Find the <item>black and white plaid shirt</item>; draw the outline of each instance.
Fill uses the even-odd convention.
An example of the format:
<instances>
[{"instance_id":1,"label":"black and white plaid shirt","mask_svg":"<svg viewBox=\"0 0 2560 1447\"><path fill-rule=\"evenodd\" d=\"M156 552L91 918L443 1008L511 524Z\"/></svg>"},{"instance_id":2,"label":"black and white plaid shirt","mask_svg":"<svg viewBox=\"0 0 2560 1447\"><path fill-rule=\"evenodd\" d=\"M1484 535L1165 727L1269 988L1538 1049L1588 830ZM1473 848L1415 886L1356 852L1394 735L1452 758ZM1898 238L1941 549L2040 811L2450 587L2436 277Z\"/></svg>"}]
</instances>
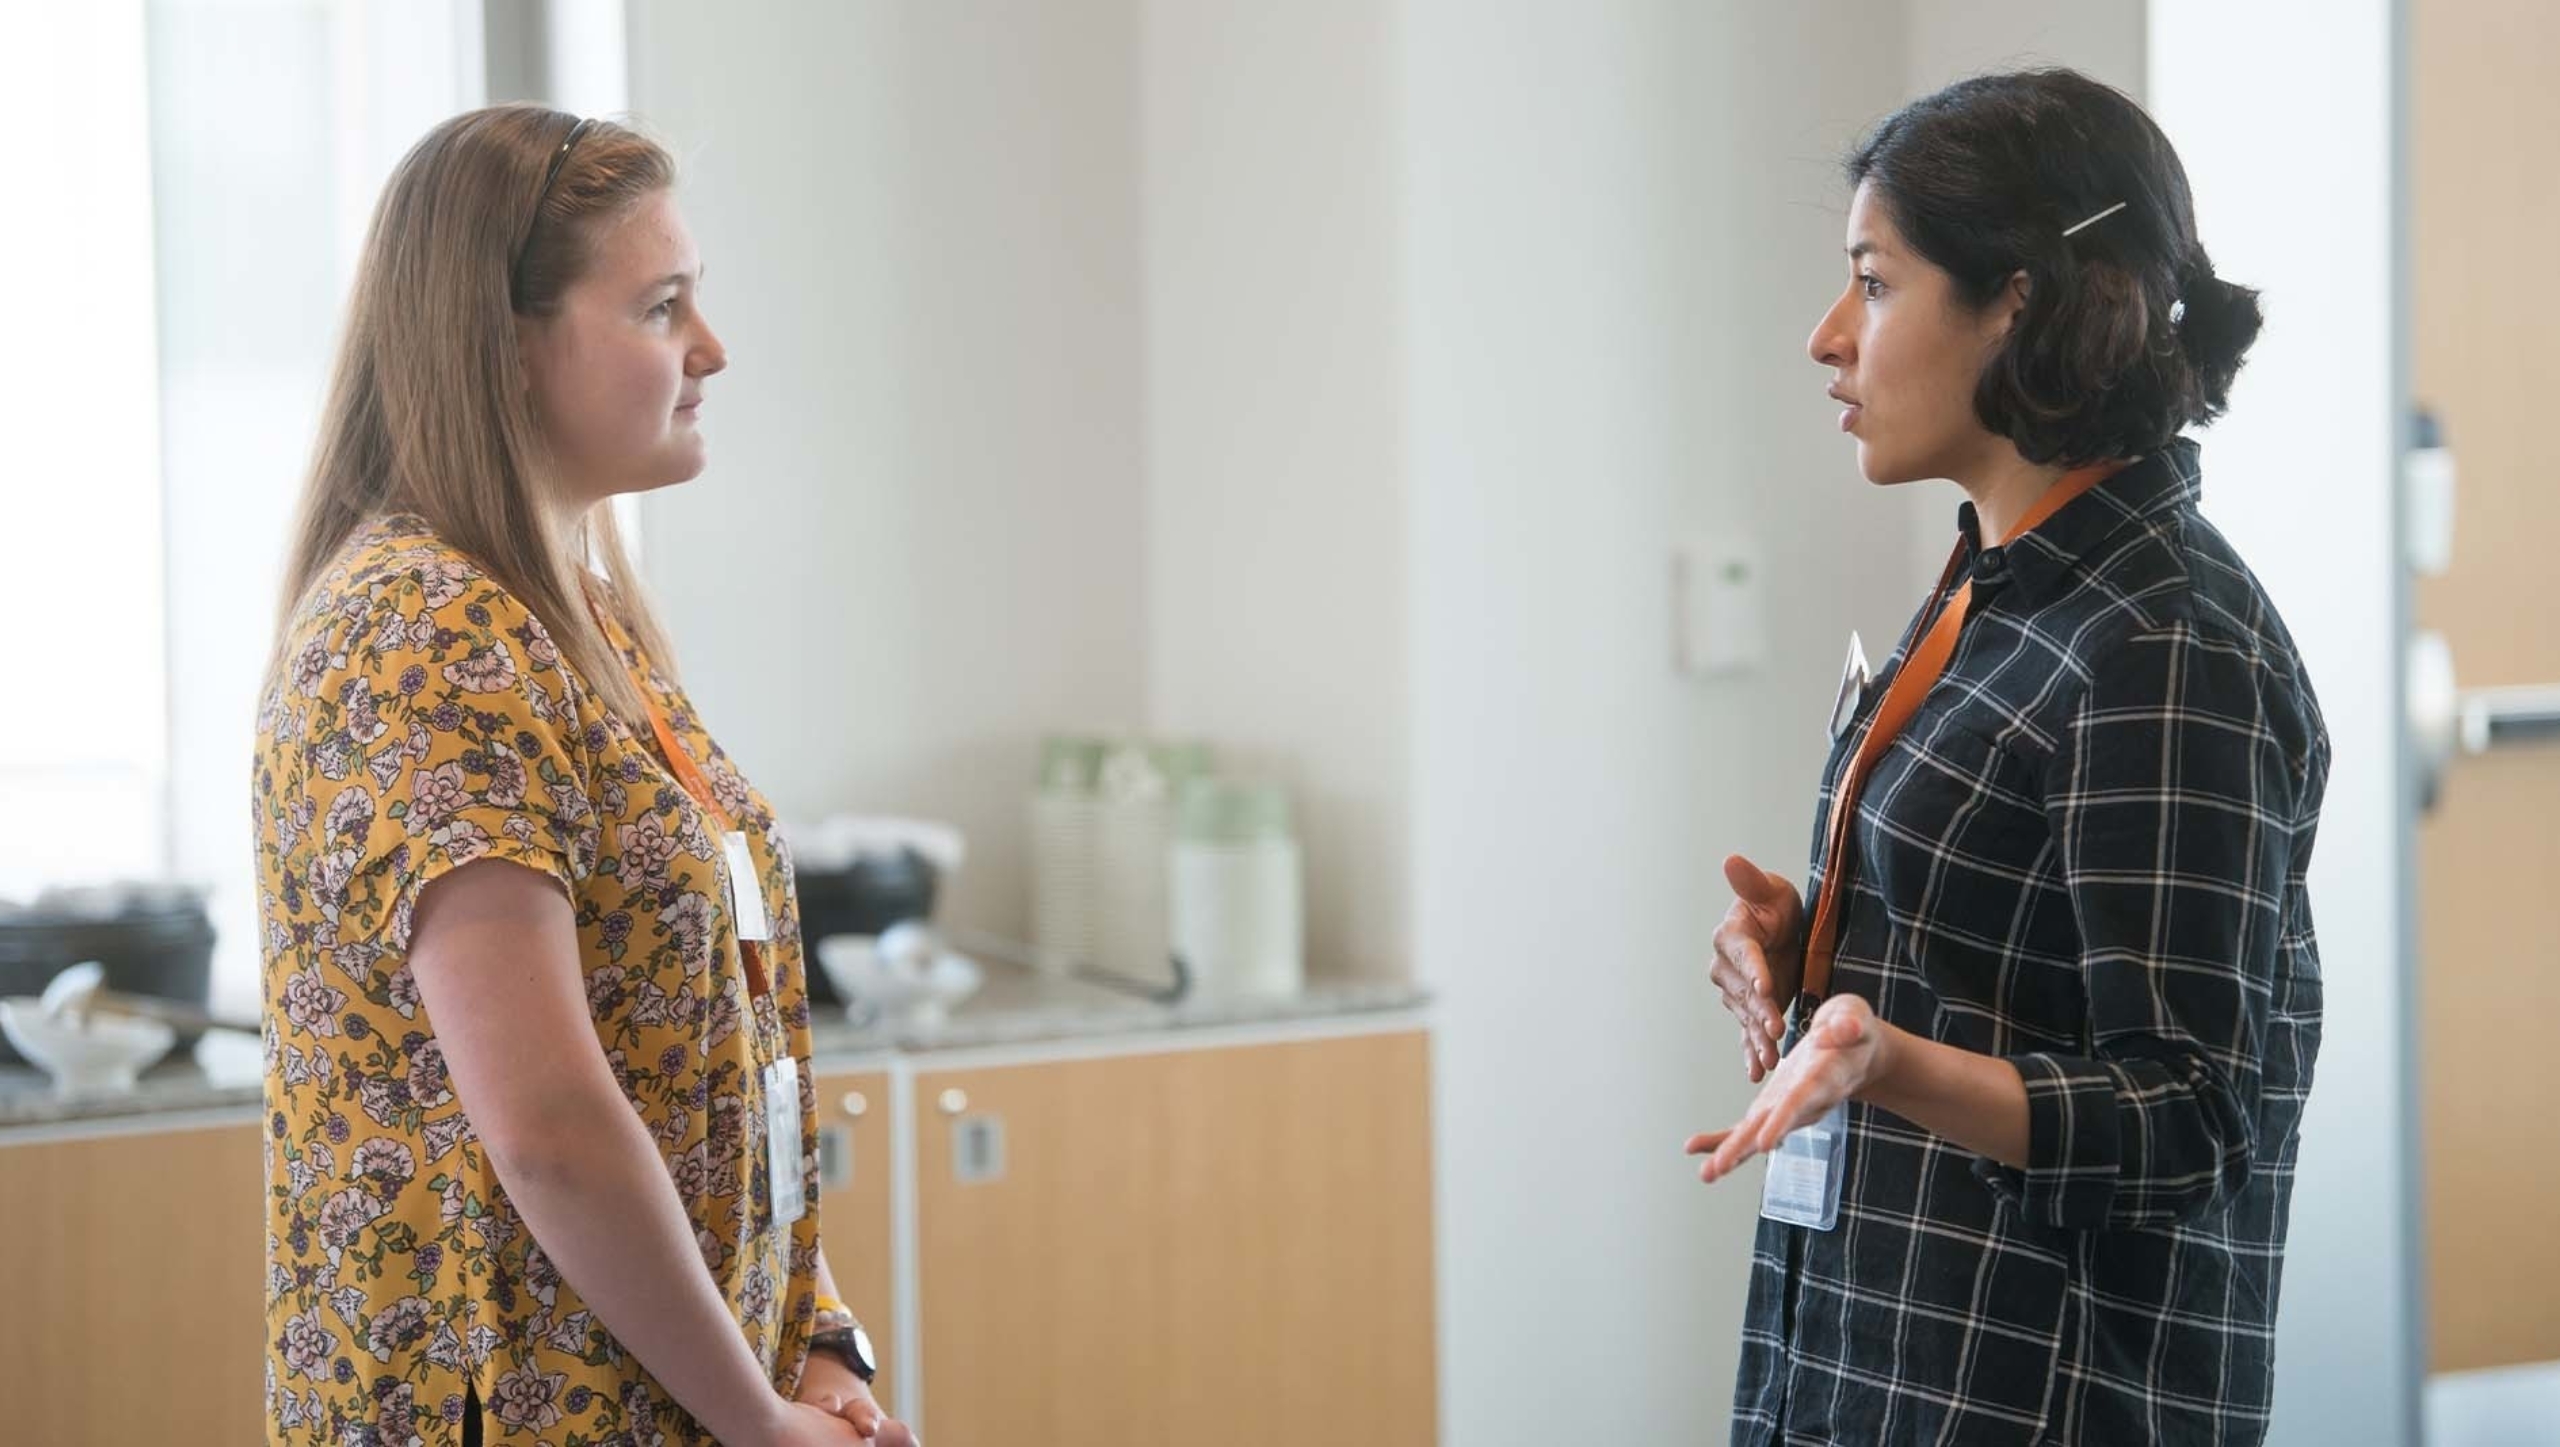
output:
<instances>
[{"instance_id":1,"label":"black and white plaid shirt","mask_svg":"<svg viewBox=\"0 0 2560 1447\"><path fill-rule=\"evenodd\" d=\"M2330 747L2300 656L2260 585L2198 510L2197 449L2184 439L2118 473L2006 548L1968 548L1975 600L1947 670L1873 771L1859 802L1833 985L1908 1032L2014 1062L2026 1082L2031 1124L2028 1169L2001 1168L1882 1111L1854 1104L1838 1227L1823 1233L1762 1222L1755 1246L1732 1433L1735 1443L2257 1443L2268 1425L2281 1257L2299 1130L2319 1036L2321 985L2305 883ZM1917 618L1831 754L1815 826L1816 869L1836 780L1926 618Z\"/></svg>"}]
</instances>

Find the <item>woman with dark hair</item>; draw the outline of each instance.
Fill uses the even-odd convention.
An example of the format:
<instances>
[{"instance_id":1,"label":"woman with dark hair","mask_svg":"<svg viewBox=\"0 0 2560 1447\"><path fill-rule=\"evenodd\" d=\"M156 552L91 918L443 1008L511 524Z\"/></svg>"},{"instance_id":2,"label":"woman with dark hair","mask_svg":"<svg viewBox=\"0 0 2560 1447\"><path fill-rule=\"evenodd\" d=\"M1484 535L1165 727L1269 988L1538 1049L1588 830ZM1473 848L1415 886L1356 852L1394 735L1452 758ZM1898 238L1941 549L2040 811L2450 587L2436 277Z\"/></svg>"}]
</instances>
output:
<instances>
[{"instance_id":1,"label":"woman with dark hair","mask_svg":"<svg viewBox=\"0 0 2560 1447\"><path fill-rule=\"evenodd\" d=\"M2066 70L1969 79L1884 120L1849 158L1848 283L1809 341L1872 484L1951 478L1967 493L1948 570L1875 680L1853 659L1819 798L1808 895L1738 855L1724 863L1736 899L1715 937L1713 978L1741 1029L1745 1073L1762 1088L1739 1123L1689 1141L1709 1182L1769 1153L1732 1425L1735 1442L2256 1443L2269 1422L2278 1283L2299 1128L2318 1040L2321 991L2305 878L2328 769L2329 741L2300 656L2262 587L2200 511L2199 448L2181 432L2218 416L2260 320L2255 293L2217 278L2197 236L2183 167L2157 126L2123 94Z\"/></svg>"}]
</instances>

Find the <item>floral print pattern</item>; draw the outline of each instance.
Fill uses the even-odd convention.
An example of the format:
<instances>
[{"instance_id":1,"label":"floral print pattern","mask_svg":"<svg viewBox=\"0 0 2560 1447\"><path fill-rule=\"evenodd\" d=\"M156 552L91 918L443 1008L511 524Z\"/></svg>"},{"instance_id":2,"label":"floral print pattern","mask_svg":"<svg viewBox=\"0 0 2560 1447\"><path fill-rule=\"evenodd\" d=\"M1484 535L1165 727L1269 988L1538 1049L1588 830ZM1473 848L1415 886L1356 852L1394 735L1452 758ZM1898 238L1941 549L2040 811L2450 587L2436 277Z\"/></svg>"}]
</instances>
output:
<instances>
[{"instance_id":1,"label":"floral print pattern","mask_svg":"<svg viewBox=\"0 0 2560 1447\"><path fill-rule=\"evenodd\" d=\"M406 959L411 912L425 884L476 859L501 858L556 879L573 903L597 1048L660 1150L709 1268L779 1393L796 1389L813 1301L817 1241L814 1108L806 992L789 863L767 804L701 729L682 693L607 619L625 662L663 709L750 844L773 925L770 996L750 999L710 825L651 747L583 685L538 618L413 516L391 515L357 531L303 604L260 704L253 789L266 994L267 1398L270 1443L450 1444L476 1400L487 1439L569 1446L709 1442L709 1437L605 1331L524 1227L477 1141ZM798 1160L811 1211L788 1228L775 1221L766 1171L764 1068L785 1053L801 1058L798 1138L779 1143Z\"/></svg>"}]
</instances>

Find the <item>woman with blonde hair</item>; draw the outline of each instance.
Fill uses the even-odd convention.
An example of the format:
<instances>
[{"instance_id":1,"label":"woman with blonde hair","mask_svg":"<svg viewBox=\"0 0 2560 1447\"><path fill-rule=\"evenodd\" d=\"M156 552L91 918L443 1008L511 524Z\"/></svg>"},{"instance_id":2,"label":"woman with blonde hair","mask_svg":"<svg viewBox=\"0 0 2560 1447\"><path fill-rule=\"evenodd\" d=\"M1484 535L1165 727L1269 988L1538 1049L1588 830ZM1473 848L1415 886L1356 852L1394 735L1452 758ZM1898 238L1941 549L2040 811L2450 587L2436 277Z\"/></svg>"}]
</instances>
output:
<instances>
[{"instance_id":1,"label":"woman with blonde hair","mask_svg":"<svg viewBox=\"0 0 2560 1447\"><path fill-rule=\"evenodd\" d=\"M534 1433L549 1441L809 1443L912 1440L870 1398L870 1343L838 1299L818 1233L808 1007L789 860L767 803L713 741L684 695L615 529L609 498L690 481L705 465L697 412L726 356L698 304L702 268L676 205L667 151L628 127L525 105L458 115L422 138L389 180L367 238L290 555L275 653L259 709L254 808L264 930L269 1441L451 1443Z\"/></svg>"}]
</instances>

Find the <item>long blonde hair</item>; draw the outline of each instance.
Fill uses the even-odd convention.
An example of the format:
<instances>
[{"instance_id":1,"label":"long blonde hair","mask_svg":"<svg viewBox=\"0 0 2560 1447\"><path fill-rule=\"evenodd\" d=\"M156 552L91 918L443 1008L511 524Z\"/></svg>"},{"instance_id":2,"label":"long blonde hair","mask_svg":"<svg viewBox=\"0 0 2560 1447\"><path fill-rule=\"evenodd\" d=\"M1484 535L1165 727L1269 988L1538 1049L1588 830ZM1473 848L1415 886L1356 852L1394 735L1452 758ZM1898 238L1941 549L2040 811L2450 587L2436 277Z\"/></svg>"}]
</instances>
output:
<instances>
[{"instance_id":1,"label":"long blonde hair","mask_svg":"<svg viewBox=\"0 0 2560 1447\"><path fill-rule=\"evenodd\" d=\"M587 686L635 728L646 714L640 695L589 608L586 557L593 556L608 585L598 598L663 669L673 662L607 505L591 508L583 526L562 530L544 501L558 482L532 403L516 330L517 316L550 316L589 263L594 234L676 180L673 159L663 146L625 125L587 120L546 193L542 181L578 120L538 105L500 105L461 114L436 126L398 163L376 207L361 255L285 569L277 631L279 653L303 599L352 532L386 512L413 512L537 615Z\"/></svg>"}]
</instances>

